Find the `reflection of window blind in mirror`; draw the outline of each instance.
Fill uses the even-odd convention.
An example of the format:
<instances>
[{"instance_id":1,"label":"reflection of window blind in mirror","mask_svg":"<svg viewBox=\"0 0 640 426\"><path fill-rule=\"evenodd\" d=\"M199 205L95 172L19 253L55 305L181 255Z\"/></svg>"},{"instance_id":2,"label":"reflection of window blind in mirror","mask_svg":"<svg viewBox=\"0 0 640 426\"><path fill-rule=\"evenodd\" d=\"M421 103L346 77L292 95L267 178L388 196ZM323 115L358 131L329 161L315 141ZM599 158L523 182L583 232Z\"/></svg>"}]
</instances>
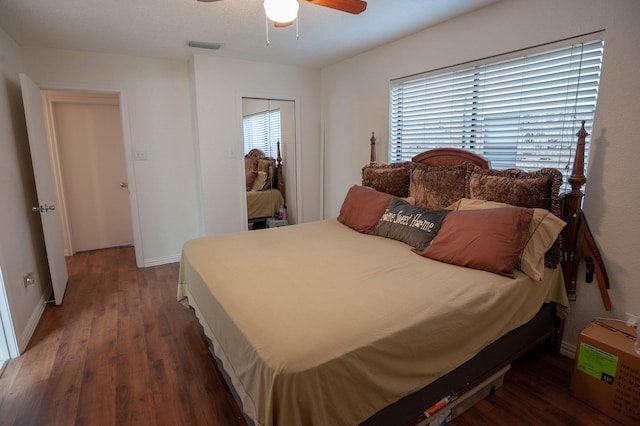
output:
<instances>
[{"instance_id":1,"label":"reflection of window blind in mirror","mask_svg":"<svg viewBox=\"0 0 640 426\"><path fill-rule=\"evenodd\" d=\"M259 149L264 152L266 156L275 158L277 155L277 142L280 141L281 135L280 110L267 111L243 117L244 141L244 149L246 154L252 149Z\"/></svg>"}]
</instances>

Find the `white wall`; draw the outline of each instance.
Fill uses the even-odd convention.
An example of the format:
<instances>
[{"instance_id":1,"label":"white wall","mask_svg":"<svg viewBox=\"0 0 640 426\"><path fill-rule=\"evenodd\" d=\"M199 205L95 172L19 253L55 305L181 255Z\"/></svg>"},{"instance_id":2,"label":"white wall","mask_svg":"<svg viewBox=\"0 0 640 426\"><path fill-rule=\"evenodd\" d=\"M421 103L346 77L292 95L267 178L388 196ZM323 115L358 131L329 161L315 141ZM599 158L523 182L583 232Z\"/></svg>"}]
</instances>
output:
<instances>
[{"instance_id":1,"label":"white wall","mask_svg":"<svg viewBox=\"0 0 640 426\"><path fill-rule=\"evenodd\" d=\"M125 114L124 133L131 151L127 154L135 185L135 205L139 216L142 259L141 263L146 266L179 260L182 244L187 240L205 234L216 234L242 230L246 223L242 220L243 184L241 97L246 96L294 99L299 120L297 132L300 147L302 194L304 220L315 220L320 216L319 195L319 71L250 62L197 57L190 62L35 48L20 48L0 29L0 71L5 79L0 89L0 196L0 249L0 264L16 333L22 350L27 343L41 315L46 294L50 291L42 231L38 216L30 214L30 206L38 204L30 158L18 74L23 71L43 88L119 92L123 94ZM22 283L22 274L35 270L38 285L25 289ZM134 150L145 150L149 155L147 161L132 161ZM230 159L228 149L233 146L238 155Z\"/></svg>"},{"instance_id":2,"label":"white wall","mask_svg":"<svg viewBox=\"0 0 640 426\"><path fill-rule=\"evenodd\" d=\"M193 56L190 65L193 95L195 99L196 132L200 161L204 227L207 236L246 229L246 222L242 207L246 204L243 153L242 97L250 97L295 100L299 119L296 127L299 150L299 179L301 183L301 195L298 200L302 210L300 221L316 220L320 217L319 195L320 131L319 108L319 70L205 56Z\"/></svg>"},{"instance_id":3,"label":"white wall","mask_svg":"<svg viewBox=\"0 0 640 426\"><path fill-rule=\"evenodd\" d=\"M360 169L368 162L371 131L376 131L379 162L387 162L389 110L389 83L391 79L599 30L605 29L605 51L589 168L584 210L607 265L612 287L610 291L614 311L604 311L596 284L585 285L583 270L578 281L578 301L574 303L565 330L565 352L571 352L581 330L595 316L624 317L624 312L640 313L640 288L637 284L637 277L640 273L640 229L637 218L640 207L640 192L637 175L640 152L635 123L640 95L640 86L637 82L640 65L640 27L636 19L640 16L640 2L633 0L505 0L350 59L322 69L322 114L326 128L326 170L332 170L325 178L325 216L336 216L349 185L360 182Z\"/></svg>"},{"instance_id":4,"label":"white wall","mask_svg":"<svg viewBox=\"0 0 640 426\"><path fill-rule=\"evenodd\" d=\"M182 245L186 240L200 235L196 182L195 162L189 93L189 76L187 62L180 61L35 48L23 48L24 72L43 88L112 91L124 92L126 105L120 105L127 110L128 121L123 122L125 136L130 142L131 150L146 150L149 158L144 161L132 161L142 244L143 262L145 266L175 261L179 261Z\"/></svg>"},{"instance_id":5,"label":"white wall","mask_svg":"<svg viewBox=\"0 0 640 426\"><path fill-rule=\"evenodd\" d=\"M11 317L19 351L23 352L44 308L44 301L50 293L49 276L42 230L39 215L31 213L31 207L38 204L29 149L19 78L18 74L22 71L23 67L20 49L4 31L0 28L0 129L0 265L7 298L11 311ZM31 271L35 272L37 285L25 288L23 284L23 274Z\"/></svg>"}]
</instances>

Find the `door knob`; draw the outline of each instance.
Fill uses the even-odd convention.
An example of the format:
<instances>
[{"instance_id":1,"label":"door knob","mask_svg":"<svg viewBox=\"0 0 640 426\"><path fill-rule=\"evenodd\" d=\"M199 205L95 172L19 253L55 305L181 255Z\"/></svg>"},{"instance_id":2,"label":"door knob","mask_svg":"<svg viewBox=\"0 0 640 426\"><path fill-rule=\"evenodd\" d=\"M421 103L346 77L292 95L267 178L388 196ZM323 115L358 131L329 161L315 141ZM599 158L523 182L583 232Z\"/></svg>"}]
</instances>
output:
<instances>
[{"instance_id":1,"label":"door knob","mask_svg":"<svg viewBox=\"0 0 640 426\"><path fill-rule=\"evenodd\" d=\"M123 188L128 188L128 183L124 182L120 182L120 187Z\"/></svg>"}]
</instances>

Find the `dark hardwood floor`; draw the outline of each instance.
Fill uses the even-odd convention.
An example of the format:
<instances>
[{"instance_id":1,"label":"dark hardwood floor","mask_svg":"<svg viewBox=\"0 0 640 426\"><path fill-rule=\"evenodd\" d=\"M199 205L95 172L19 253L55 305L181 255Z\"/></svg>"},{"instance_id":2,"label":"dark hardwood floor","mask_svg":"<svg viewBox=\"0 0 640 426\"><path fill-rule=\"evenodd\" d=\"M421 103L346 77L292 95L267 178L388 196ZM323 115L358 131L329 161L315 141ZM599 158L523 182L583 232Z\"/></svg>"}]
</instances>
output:
<instances>
[{"instance_id":1,"label":"dark hardwood floor","mask_svg":"<svg viewBox=\"0 0 640 426\"><path fill-rule=\"evenodd\" d=\"M93 251L76 255L68 259L69 282L62 306L47 306L25 353L20 357L10 361L0 381L0 425L245 425L244 420L210 354L192 313L175 301L179 264L136 269L132 247ZM541 352L530 354L513 364L501 388L453 421L451 425L614 425L619 424L573 398L568 389L573 360L560 355Z\"/></svg>"}]
</instances>

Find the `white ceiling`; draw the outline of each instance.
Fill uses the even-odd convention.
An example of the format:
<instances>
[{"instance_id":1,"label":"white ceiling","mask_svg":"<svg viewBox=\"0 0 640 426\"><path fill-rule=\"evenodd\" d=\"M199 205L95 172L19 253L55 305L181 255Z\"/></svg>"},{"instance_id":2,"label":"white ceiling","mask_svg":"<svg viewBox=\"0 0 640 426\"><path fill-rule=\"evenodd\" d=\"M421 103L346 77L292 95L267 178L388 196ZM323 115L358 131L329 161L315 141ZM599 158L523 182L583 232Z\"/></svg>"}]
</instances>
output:
<instances>
[{"instance_id":1,"label":"white ceiling","mask_svg":"<svg viewBox=\"0 0 640 426\"><path fill-rule=\"evenodd\" d=\"M270 46L266 46L266 33L263 0L225 0L212 3L204 3L193 0L0 0L0 26L22 47L40 47L164 58L187 58L194 54L201 54L309 67L319 68L408 35L453 17L485 6L499 0L369 0L367 10L358 16L311 4L300 0L299 23L299 41L295 36L295 25L285 28L269 27ZM217 43L223 43L223 47L216 51L187 47L188 40Z\"/></svg>"}]
</instances>

